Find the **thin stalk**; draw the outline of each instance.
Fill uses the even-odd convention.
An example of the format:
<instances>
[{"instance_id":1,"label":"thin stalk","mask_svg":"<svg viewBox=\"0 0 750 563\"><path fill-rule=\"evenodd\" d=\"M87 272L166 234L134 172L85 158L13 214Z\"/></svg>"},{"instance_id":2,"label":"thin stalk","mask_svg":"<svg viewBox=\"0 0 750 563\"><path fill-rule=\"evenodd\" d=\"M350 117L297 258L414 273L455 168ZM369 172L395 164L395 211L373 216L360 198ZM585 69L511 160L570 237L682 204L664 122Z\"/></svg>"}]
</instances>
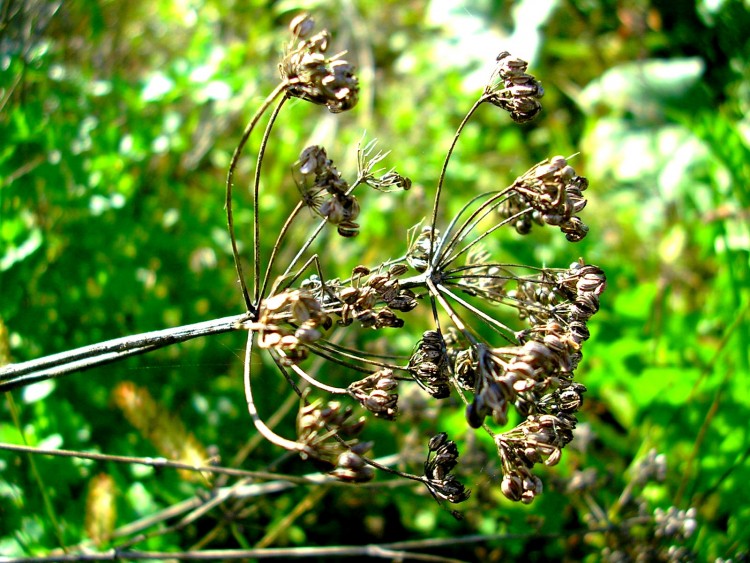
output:
<instances>
[{"instance_id":1,"label":"thin stalk","mask_svg":"<svg viewBox=\"0 0 750 563\"><path fill-rule=\"evenodd\" d=\"M436 254L443 255L439 261L443 265L451 262L445 256L470 232L474 229L479 222L487 216L498 203L494 206L498 199L505 195L505 191L501 192L490 192L471 199L460 211L446 232L445 236L439 243ZM491 196L475 210L471 214L454 234L451 234L456 223L462 214L468 210L469 206L487 195ZM451 235L450 240L446 240L449 233Z\"/></svg>"},{"instance_id":2,"label":"thin stalk","mask_svg":"<svg viewBox=\"0 0 750 563\"><path fill-rule=\"evenodd\" d=\"M289 99L288 96L284 96L275 107L270 117L265 130L258 153L253 184L253 198L254 202L253 217L253 230L254 236L253 240L254 272L254 289L253 302L257 308L259 304L262 293L260 289L260 235L259 202L260 176L264 157L271 131L280 112L285 102ZM267 268L267 272L271 270L272 263L270 259ZM263 278L263 289L265 289L267 278Z\"/></svg>"},{"instance_id":3,"label":"thin stalk","mask_svg":"<svg viewBox=\"0 0 750 563\"><path fill-rule=\"evenodd\" d=\"M519 217L528 212L528 210L524 210L499 222L488 229L469 243L465 245L462 249L454 253L449 256L445 256L440 260L441 266L446 265L454 261L488 236L500 228L510 223ZM470 225L466 231L466 235L477 226L482 219L503 202L495 202L499 197L503 197L506 193L500 193L484 204L478 211L479 211L491 202L497 204L485 210L481 217L479 217ZM454 250L456 245L459 241L456 237L455 242L452 239L450 248L445 252L447 253Z\"/></svg>"},{"instance_id":4,"label":"thin stalk","mask_svg":"<svg viewBox=\"0 0 750 563\"><path fill-rule=\"evenodd\" d=\"M476 346L479 342L476 337L472 334L450 304L447 301L433 281L428 277L426 281L431 297L435 298L459 331L463 334L472 345Z\"/></svg>"},{"instance_id":5,"label":"thin stalk","mask_svg":"<svg viewBox=\"0 0 750 563\"><path fill-rule=\"evenodd\" d=\"M290 367L295 373L310 384L315 387L333 394L348 394L347 389L330 386L318 381L318 380L308 374L297 365L293 364Z\"/></svg>"},{"instance_id":6,"label":"thin stalk","mask_svg":"<svg viewBox=\"0 0 750 563\"><path fill-rule=\"evenodd\" d=\"M228 229L231 243L234 262L246 307L251 314L255 315L256 311L251 301L242 269L235 233L232 204L233 177L241 154L251 134L261 117L280 94L285 91L288 86L288 81L282 81L268 96L261 105L246 126L241 138L232 156L227 175L226 183L225 204ZM253 204L257 212L257 199Z\"/></svg>"},{"instance_id":7,"label":"thin stalk","mask_svg":"<svg viewBox=\"0 0 750 563\"><path fill-rule=\"evenodd\" d=\"M403 366L372 359L372 357L385 357L391 359L399 358L395 356L380 356L364 357L360 351L339 346L333 345L328 341L323 344L314 343L310 345L311 350L317 355L347 368L359 371L363 373L372 373L370 370L347 362L333 355L334 353L344 358L350 359L363 364L374 366L380 368L386 368L394 370L409 371Z\"/></svg>"},{"instance_id":8,"label":"thin stalk","mask_svg":"<svg viewBox=\"0 0 750 563\"><path fill-rule=\"evenodd\" d=\"M23 445L0 443L0 450L39 455L85 459L104 462L141 465L152 467L158 469L167 468L248 478L256 480L281 480L299 484L307 484L315 482L307 478L268 472L245 470L227 467L208 465L197 465L170 460L162 457L141 457L125 456L59 449L48 449Z\"/></svg>"},{"instance_id":9,"label":"thin stalk","mask_svg":"<svg viewBox=\"0 0 750 563\"><path fill-rule=\"evenodd\" d=\"M515 332L510 327L491 317L482 311L461 298L442 284L437 284L437 289L443 292L472 313L475 314L484 320L494 328L497 328L500 334L509 342L516 344L518 342L499 331L506 331L512 334Z\"/></svg>"},{"instance_id":10,"label":"thin stalk","mask_svg":"<svg viewBox=\"0 0 750 563\"><path fill-rule=\"evenodd\" d=\"M435 197L432 210L431 225L432 231L430 245L430 255L428 260L431 264L434 258L433 252L433 248L435 244L435 230L441 194L446 175L448 165L453 152L463 129L479 106L485 101L486 97L482 96L473 105L463 119L454 135L452 142L446 154L436 189ZM434 255L440 255L437 251Z\"/></svg>"},{"instance_id":11,"label":"thin stalk","mask_svg":"<svg viewBox=\"0 0 750 563\"><path fill-rule=\"evenodd\" d=\"M258 432L272 443L287 450L300 452L304 451L305 447L297 442L288 440L278 435L265 425L258 413L253 398L251 384L251 370L252 352L254 341L254 334L252 331L248 333L248 340L246 348L244 367L244 382L245 394L249 413Z\"/></svg>"},{"instance_id":12,"label":"thin stalk","mask_svg":"<svg viewBox=\"0 0 750 563\"><path fill-rule=\"evenodd\" d=\"M281 243L285 237L291 226L291 225L305 205L301 200L295 207L287 218L278 235L267 264L263 279L262 286L260 290L259 297L265 295L272 266L275 261L276 257L281 246Z\"/></svg>"}]
</instances>

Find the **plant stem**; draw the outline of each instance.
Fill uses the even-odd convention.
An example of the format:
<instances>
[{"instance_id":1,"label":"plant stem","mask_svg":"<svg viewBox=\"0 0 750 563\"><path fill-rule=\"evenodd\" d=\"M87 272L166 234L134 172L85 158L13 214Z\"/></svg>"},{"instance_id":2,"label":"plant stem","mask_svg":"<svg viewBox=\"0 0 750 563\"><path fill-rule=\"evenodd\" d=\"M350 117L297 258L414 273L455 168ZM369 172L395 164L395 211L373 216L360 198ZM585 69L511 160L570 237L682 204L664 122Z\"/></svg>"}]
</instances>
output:
<instances>
[{"instance_id":1,"label":"plant stem","mask_svg":"<svg viewBox=\"0 0 750 563\"><path fill-rule=\"evenodd\" d=\"M241 324L248 319L248 313L231 316L193 324L114 339L24 362L6 365L0 368L0 392L10 390L105 364L199 337L242 329Z\"/></svg>"},{"instance_id":2,"label":"plant stem","mask_svg":"<svg viewBox=\"0 0 750 563\"><path fill-rule=\"evenodd\" d=\"M251 370L252 352L254 340L254 334L252 331L248 333L248 340L245 353L244 372L244 384L246 400L249 413L257 430L264 437L272 443L287 450L301 452L306 448L301 444L286 439L276 434L264 424L257 411L252 394L251 379Z\"/></svg>"}]
</instances>

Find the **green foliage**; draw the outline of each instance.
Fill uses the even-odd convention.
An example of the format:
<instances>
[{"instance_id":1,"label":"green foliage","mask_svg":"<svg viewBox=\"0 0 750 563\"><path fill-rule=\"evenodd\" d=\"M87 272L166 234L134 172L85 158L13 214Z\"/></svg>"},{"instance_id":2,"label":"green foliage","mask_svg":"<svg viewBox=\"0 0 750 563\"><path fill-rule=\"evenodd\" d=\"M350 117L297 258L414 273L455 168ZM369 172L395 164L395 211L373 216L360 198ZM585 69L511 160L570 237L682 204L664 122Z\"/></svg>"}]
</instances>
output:
<instances>
[{"instance_id":1,"label":"green foliage","mask_svg":"<svg viewBox=\"0 0 750 563\"><path fill-rule=\"evenodd\" d=\"M497 112L480 113L459 143L442 213L451 217L472 193L506 186L536 162L556 154L576 154L575 168L592 182L584 217L592 230L573 252L548 231L504 239L500 252L516 263L566 265L581 256L605 269L609 284L579 371L588 390L580 418L592 439L576 439L545 479L545 494L529 507L512 504L501 495L497 460L474 459L464 478L473 491L459 522L417 486L370 488L301 486L226 503L207 518L136 544L142 550L354 545L482 534L503 536L483 543L443 546L440 554L466 560L602 559L617 546L616 532L586 527L627 521L624 491L635 490L651 515L656 508L697 509L698 531L682 544L700 560L747 557L750 489L750 321L750 146L747 117L750 86L750 17L745 2L728 0L717 3L634 2L615 10L612 2L560 4L543 23L537 57L530 68L545 85L544 112L535 123L517 128ZM225 170L247 119L275 84L277 59L298 2L73 2L54 5L27 0L0 6L0 324L7 327L12 360L17 362L115 337L242 312L223 209ZM428 214L443 157L461 117L476 98L477 88L466 83L479 64L493 63L495 52L479 52L445 63L440 56L462 44L436 22L436 4L385 2L301 3L332 31L335 43L359 64L362 96L352 115L329 116L325 110L295 102L279 119L263 170L262 229L276 233L299 196L289 170L303 147L321 139L344 173L356 171L355 147L364 132L391 153L383 163L416 180L406 205L403 194L363 200L361 237L374 256L354 256L333 236L322 266L343 275L352 265L403 251L401 234ZM0 442L143 457L162 454L128 422L111 395L119 383L132 381L181 420L199 442L218 452L225 466L242 450L241 467L300 475L311 468L258 441L246 410L242 386L243 335L227 334L198 340L9 394L0 405ZM211 489L208 482L188 482L169 469L2 452L0 456L0 553L11 556L40 555L86 540L87 489L95 475L107 472L115 481L116 526L123 526ZM443 430L467 443L461 459L481 455L459 414L434 408L412 422L415 434L400 435L382 420L371 426L382 455L401 450L418 467L427 451L421 436ZM498 41L496 51L515 48L502 34L525 28L502 3L486 1L466 10ZM249 185L254 164L248 157L238 168L235 224L246 258L252 221ZM266 359L257 390L267 417L279 407L289 388ZM643 487L632 486L636 465L653 449L667 457L666 479ZM595 486L570 494L569 482L587 468L596 471ZM293 413L280 420L279 432L293 432ZM273 240L266 239L261 253L268 257ZM408 346L396 336L389 347Z\"/></svg>"}]
</instances>

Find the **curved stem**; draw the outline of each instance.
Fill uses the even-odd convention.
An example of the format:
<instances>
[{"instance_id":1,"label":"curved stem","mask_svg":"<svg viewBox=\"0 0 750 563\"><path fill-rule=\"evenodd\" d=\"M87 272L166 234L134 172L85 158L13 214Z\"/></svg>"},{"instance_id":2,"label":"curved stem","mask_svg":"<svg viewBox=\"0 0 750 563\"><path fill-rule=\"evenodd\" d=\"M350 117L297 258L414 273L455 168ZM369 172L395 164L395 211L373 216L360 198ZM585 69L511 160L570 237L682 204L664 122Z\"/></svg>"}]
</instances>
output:
<instances>
[{"instance_id":1,"label":"curved stem","mask_svg":"<svg viewBox=\"0 0 750 563\"><path fill-rule=\"evenodd\" d=\"M234 224L232 204L233 177L242 151L259 120L271 104L287 88L288 84L285 80L277 86L261 105L246 126L241 138L232 156L228 170L226 182L225 204L228 228L236 270L247 310L254 315L256 310L251 301L243 273L234 230ZM257 211L257 199L254 204Z\"/></svg>"},{"instance_id":2,"label":"curved stem","mask_svg":"<svg viewBox=\"0 0 750 563\"><path fill-rule=\"evenodd\" d=\"M249 413L257 430L264 437L272 443L287 450L300 452L305 450L304 446L296 442L288 440L276 434L268 427L265 424L260 417L255 406L251 386L251 370L252 352L254 341L254 331L249 331L245 355L244 370L244 382L245 394Z\"/></svg>"},{"instance_id":3,"label":"curved stem","mask_svg":"<svg viewBox=\"0 0 750 563\"><path fill-rule=\"evenodd\" d=\"M442 187L444 182L448 165L453 152L463 129L479 106L485 101L486 96L482 96L475 102L461 122L454 136L445 158L436 189L435 198L432 211L431 224L432 231L430 245L430 255L428 261L431 263L434 257L433 253L433 249L435 242L435 227L437 222L437 218ZM436 255L439 253L434 253Z\"/></svg>"},{"instance_id":4,"label":"curved stem","mask_svg":"<svg viewBox=\"0 0 750 563\"><path fill-rule=\"evenodd\" d=\"M253 302L256 307L259 305L261 292L260 289L260 234L259 211L259 192L261 168L270 133L281 110L289 96L284 96L275 107L266 127L258 153L253 185L253 197L254 201L253 220L253 248L254 270L254 287ZM270 260L266 271L270 271L271 265ZM266 279L264 277L263 284L265 289Z\"/></svg>"},{"instance_id":5,"label":"curved stem","mask_svg":"<svg viewBox=\"0 0 750 563\"><path fill-rule=\"evenodd\" d=\"M303 379L315 387L333 394L348 394L348 390L346 389L327 385L317 380L308 374L297 365L293 364L290 366L293 371Z\"/></svg>"}]
</instances>

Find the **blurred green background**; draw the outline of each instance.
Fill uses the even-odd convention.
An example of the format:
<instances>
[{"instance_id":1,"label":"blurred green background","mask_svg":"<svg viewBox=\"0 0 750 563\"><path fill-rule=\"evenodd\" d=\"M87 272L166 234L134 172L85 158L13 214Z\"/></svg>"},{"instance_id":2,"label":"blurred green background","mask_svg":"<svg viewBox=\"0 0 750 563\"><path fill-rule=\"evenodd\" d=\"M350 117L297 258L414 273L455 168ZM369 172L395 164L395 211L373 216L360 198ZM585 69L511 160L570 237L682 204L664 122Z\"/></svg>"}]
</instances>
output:
<instances>
[{"instance_id":1,"label":"blurred green background","mask_svg":"<svg viewBox=\"0 0 750 563\"><path fill-rule=\"evenodd\" d=\"M326 237L321 262L338 276L356 262L371 263L403 254L407 229L428 214L441 162L458 123L484 87L498 51L525 57L545 88L544 111L534 123L518 127L500 112L484 107L465 131L451 165L443 211L447 217L477 192L504 187L535 163L556 154L571 155L577 172L589 178L588 207L581 213L591 233L574 247L548 228L521 239L509 231L498 245L513 262L564 267L581 256L606 270L608 283L577 378L588 387L578 440L565 450L561 464L543 472L546 492L529 507L510 503L499 492L500 473L490 447L483 458L455 405L408 410L399 424L373 423L377 456L402 451L420 460L430 431L445 430L467 447L464 481L474 492L457 521L418 486L367 488L306 486L226 504L188 525L137 544L141 550L347 545L441 538L467 538L426 552L467 561L628 560L640 544L654 559L747 560L750 541L750 325L746 314L750 301L750 38L750 5L743 1L575 0L553 2L287 1L4 0L0 1L0 314L13 362L108 339L242 312L225 224L223 184L229 160L247 119L274 86L288 21L300 10L310 10L359 69L362 97L353 112L335 116L307 103L293 102L281 113L264 166L261 206L263 233L277 231L298 196L289 168L305 145L322 143L348 178L356 172L356 145L365 133L390 153L385 162L415 182L409 193L363 197L362 234L354 243ZM241 467L295 473L311 471L267 443L256 444L242 389L243 334L228 334L194 341L92 371L13 392L0 400L0 442L138 456L159 456L159 431L143 432L124 406L134 386L156 401L155 427L179 434L176 416L200 446L229 465L237 451L253 450ZM0 555L42 555L93 534L95 482L107 482L117 528L198 494L207 483L140 466L0 452ZM697 530L687 539L659 536L648 520L667 508L696 509ZM267 417L291 393L280 375L266 364L258 386L262 414ZM254 159L248 155L239 166L235 213L240 239L251 225L249 186ZM634 469L653 450L667 458L666 479L641 484ZM592 482L581 492L571 493L571 482L586 471ZM286 416L278 432L290 434L294 415ZM406 347L400 333L382 346ZM498 536L470 542L474 534Z\"/></svg>"}]
</instances>

